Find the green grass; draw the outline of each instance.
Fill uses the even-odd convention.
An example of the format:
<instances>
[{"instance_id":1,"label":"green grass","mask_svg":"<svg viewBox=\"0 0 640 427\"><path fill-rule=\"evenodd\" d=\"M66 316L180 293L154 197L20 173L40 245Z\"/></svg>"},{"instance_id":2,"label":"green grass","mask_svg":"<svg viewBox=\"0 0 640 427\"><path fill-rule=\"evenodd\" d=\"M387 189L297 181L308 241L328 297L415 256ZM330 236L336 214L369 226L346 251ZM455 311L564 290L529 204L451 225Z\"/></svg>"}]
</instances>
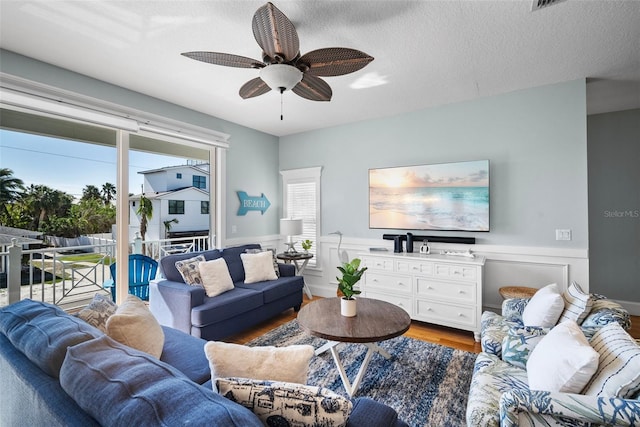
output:
<instances>
[{"instance_id":1,"label":"green grass","mask_svg":"<svg viewBox=\"0 0 640 427\"><path fill-rule=\"evenodd\" d=\"M109 265L116 261L115 259L110 257L106 257L102 254L93 253L83 254L67 255L56 258L61 261L68 262L79 262L100 263L104 256L104 264Z\"/></svg>"}]
</instances>

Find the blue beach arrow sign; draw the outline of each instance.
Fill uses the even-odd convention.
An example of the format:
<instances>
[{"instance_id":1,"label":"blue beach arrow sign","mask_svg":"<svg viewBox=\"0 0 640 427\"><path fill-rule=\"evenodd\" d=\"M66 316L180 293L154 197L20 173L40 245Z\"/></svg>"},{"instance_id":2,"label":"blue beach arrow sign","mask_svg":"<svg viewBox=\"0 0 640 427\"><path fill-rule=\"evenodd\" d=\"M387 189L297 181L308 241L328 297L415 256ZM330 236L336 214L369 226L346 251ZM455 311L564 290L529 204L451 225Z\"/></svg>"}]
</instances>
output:
<instances>
[{"instance_id":1,"label":"blue beach arrow sign","mask_svg":"<svg viewBox=\"0 0 640 427\"><path fill-rule=\"evenodd\" d=\"M246 215L248 211L253 211L251 210L260 211L263 215L270 206L270 203L267 198L262 193L260 197L248 196L247 192L241 191L236 191L240 201L240 206L237 215L242 216Z\"/></svg>"}]
</instances>

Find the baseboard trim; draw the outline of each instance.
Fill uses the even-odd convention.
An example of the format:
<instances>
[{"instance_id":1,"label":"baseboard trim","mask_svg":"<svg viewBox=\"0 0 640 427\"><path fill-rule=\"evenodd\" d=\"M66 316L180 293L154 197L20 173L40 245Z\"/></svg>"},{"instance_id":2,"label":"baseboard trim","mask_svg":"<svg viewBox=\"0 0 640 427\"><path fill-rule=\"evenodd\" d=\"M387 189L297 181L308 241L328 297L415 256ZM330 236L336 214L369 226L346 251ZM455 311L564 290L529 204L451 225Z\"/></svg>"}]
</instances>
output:
<instances>
[{"instance_id":1,"label":"baseboard trim","mask_svg":"<svg viewBox=\"0 0 640 427\"><path fill-rule=\"evenodd\" d=\"M640 316L640 302L629 301L619 300L614 300L617 302L625 308L630 314L631 315L636 316Z\"/></svg>"}]
</instances>

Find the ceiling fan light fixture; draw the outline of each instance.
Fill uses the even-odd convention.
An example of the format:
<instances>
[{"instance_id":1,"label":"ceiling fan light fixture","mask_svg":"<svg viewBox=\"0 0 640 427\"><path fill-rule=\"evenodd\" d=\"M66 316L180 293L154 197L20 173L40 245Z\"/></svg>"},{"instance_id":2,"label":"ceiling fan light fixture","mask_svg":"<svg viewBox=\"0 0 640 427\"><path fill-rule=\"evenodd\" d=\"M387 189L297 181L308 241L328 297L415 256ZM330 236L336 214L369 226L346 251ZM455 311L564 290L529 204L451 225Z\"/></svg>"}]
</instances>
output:
<instances>
[{"instance_id":1,"label":"ceiling fan light fixture","mask_svg":"<svg viewBox=\"0 0 640 427\"><path fill-rule=\"evenodd\" d=\"M285 64L270 64L260 70L260 78L273 90L282 91L282 87L285 90L290 90L298 84L303 79L303 73L294 66Z\"/></svg>"}]
</instances>

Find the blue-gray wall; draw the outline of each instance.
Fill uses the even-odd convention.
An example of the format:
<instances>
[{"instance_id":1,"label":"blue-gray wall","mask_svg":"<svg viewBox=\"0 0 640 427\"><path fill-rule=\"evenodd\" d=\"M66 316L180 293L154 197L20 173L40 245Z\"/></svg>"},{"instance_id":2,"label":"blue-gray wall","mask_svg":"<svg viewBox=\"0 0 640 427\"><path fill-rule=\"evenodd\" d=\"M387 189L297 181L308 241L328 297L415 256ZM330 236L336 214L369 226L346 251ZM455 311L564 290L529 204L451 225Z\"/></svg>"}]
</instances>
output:
<instances>
[{"instance_id":1,"label":"blue-gray wall","mask_svg":"<svg viewBox=\"0 0 640 427\"><path fill-rule=\"evenodd\" d=\"M143 111L225 133L230 135L230 147L227 154L227 201L226 205L227 223L226 237L233 238L278 234L280 211L280 190L278 164L278 138L249 128L132 91L45 63L4 50L0 50L0 71L27 79ZM239 203L236 193L239 189L245 191L251 196L263 194L273 203L264 215L256 211L249 212L246 216L236 217ZM232 225L236 226L237 233L230 232Z\"/></svg>"},{"instance_id":2,"label":"blue-gray wall","mask_svg":"<svg viewBox=\"0 0 640 427\"><path fill-rule=\"evenodd\" d=\"M368 226L368 168L490 159L490 198L491 232L485 233L428 232L422 234L475 236L481 244L587 249L588 243L586 111L586 85L583 80L542 87L380 119L303 133L280 138L280 168L284 170L322 165L322 233L340 230L347 236L379 239L386 230L371 230ZM555 229L572 229L572 241L555 241Z\"/></svg>"},{"instance_id":3,"label":"blue-gray wall","mask_svg":"<svg viewBox=\"0 0 640 427\"><path fill-rule=\"evenodd\" d=\"M640 109L588 116L589 220L590 290L617 299L640 302Z\"/></svg>"}]
</instances>

